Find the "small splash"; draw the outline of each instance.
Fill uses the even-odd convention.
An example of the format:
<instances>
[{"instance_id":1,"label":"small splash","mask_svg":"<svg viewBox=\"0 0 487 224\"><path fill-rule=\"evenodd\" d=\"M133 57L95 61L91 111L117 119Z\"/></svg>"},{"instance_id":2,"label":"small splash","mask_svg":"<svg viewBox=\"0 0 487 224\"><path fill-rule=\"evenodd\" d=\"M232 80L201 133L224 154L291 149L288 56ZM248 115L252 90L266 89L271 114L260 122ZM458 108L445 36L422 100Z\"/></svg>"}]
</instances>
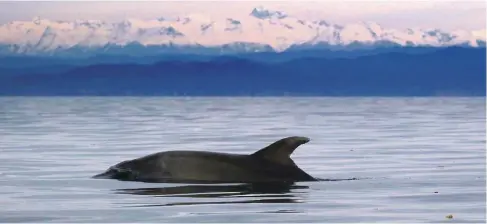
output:
<instances>
[{"instance_id":1,"label":"small splash","mask_svg":"<svg viewBox=\"0 0 487 224\"><path fill-rule=\"evenodd\" d=\"M370 178L352 178L336 179L325 179L317 178L318 181L346 181L357 180L368 179L372 179Z\"/></svg>"}]
</instances>

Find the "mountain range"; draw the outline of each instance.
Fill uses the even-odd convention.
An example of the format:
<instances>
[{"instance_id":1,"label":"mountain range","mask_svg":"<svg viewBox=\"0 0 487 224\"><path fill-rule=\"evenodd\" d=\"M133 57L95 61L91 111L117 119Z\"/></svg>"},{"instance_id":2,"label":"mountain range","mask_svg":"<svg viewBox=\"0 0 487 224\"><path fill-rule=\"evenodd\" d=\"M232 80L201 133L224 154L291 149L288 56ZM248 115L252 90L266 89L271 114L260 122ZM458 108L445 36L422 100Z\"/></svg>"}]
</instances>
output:
<instances>
[{"instance_id":1,"label":"mountain range","mask_svg":"<svg viewBox=\"0 0 487 224\"><path fill-rule=\"evenodd\" d=\"M414 28L408 29L385 28L375 22L362 22L338 25L325 20L306 20L294 17L283 12L257 7L243 16L222 17L194 14L175 17L161 17L149 20L131 19L115 22L95 20L53 21L36 17L31 21L13 21L0 26L0 96L118 96L123 95L144 96L362 96L486 96L486 43L485 30L448 32L437 29Z\"/></svg>"},{"instance_id":2,"label":"mountain range","mask_svg":"<svg viewBox=\"0 0 487 224\"><path fill-rule=\"evenodd\" d=\"M234 56L222 56L204 59L168 59L152 63L106 63L83 65L51 65L51 67L37 67L14 74L0 76L0 96L182 96L486 96L486 61L485 48L450 47L441 49L427 50L421 53L389 52L345 58L309 57L300 57L274 61L256 60Z\"/></svg>"},{"instance_id":3,"label":"mountain range","mask_svg":"<svg viewBox=\"0 0 487 224\"><path fill-rule=\"evenodd\" d=\"M30 21L13 21L0 25L0 55L8 56L31 55L35 56L88 57L101 55L151 56L165 54L206 54L213 55L264 52L282 52L323 49L332 50L346 50L369 49L384 47L443 47L456 46L485 47L486 39L486 29L475 31L461 30L450 32L434 29L417 28L403 29L386 28L374 22L360 22L348 24L334 24L325 20L305 20L288 15L284 12L270 10L262 7L257 7L244 16L236 16L231 18L209 15L193 14L175 17L161 17L147 20L129 19L117 22L109 22L98 20L53 21L37 17Z\"/></svg>"}]
</instances>

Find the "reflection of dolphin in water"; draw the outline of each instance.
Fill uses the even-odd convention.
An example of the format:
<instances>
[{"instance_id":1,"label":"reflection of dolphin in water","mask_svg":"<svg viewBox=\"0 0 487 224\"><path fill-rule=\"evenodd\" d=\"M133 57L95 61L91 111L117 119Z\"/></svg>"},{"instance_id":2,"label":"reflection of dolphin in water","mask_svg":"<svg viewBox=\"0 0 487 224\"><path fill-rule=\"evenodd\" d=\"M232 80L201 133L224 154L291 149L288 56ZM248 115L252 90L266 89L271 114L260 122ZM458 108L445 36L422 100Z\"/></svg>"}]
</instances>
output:
<instances>
[{"instance_id":1,"label":"reflection of dolphin in water","mask_svg":"<svg viewBox=\"0 0 487 224\"><path fill-rule=\"evenodd\" d=\"M171 206L186 205L230 204L241 204L264 203L301 203L291 191L297 189L308 189L308 186L298 186L291 183L259 183L257 184L237 184L230 185L226 184L212 185L189 185L153 188L144 188L122 189L115 190L115 193L121 194L144 195L158 197L172 197L187 198L186 201L167 202L160 204L149 204L139 205L135 207ZM222 198L228 199L223 201L211 199Z\"/></svg>"},{"instance_id":2,"label":"reflection of dolphin in water","mask_svg":"<svg viewBox=\"0 0 487 224\"><path fill-rule=\"evenodd\" d=\"M188 185L169 187L145 188L121 189L116 190L116 193L124 194L143 195L148 195L160 197L177 197L181 196L199 198L210 198L234 196L240 196L256 194L276 196L274 195L282 195L296 189L308 189L308 186L299 186L288 183L277 184L269 183L264 183L260 184L248 184L226 185Z\"/></svg>"},{"instance_id":3,"label":"reflection of dolphin in water","mask_svg":"<svg viewBox=\"0 0 487 224\"><path fill-rule=\"evenodd\" d=\"M310 138L294 136L281 139L266 147L250 155L195 151L174 151L160 152L132 160L123 161L111 167L105 172L94 176L94 178L103 178L123 180L127 181L158 182L201 183L258 183L281 182L312 181L318 181L316 179L299 168L290 157L290 156L297 147L308 142Z\"/></svg>"},{"instance_id":4,"label":"reflection of dolphin in water","mask_svg":"<svg viewBox=\"0 0 487 224\"><path fill-rule=\"evenodd\" d=\"M297 185L294 183L278 182L272 183L256 183L234 184L198 185L186 185L162 187L146 188L116 189L114 193L119 194L142 195L155 197L178 198L176 201L172 200L163 200L163 203L128 205L130 207L159 207L174 206L197 205L235 204L261 204L265 203L274 204L278 203L280 204L301 203L305 202L305 198L299 196L303 193L306 193L309 188L307 185ZM291 213L297 211L289 210L280 210L276 211L266 211L265 213ZM339 181L356 180L356 178L350 179L325 179L321 181Z\"/></svg>"}]
</instances>

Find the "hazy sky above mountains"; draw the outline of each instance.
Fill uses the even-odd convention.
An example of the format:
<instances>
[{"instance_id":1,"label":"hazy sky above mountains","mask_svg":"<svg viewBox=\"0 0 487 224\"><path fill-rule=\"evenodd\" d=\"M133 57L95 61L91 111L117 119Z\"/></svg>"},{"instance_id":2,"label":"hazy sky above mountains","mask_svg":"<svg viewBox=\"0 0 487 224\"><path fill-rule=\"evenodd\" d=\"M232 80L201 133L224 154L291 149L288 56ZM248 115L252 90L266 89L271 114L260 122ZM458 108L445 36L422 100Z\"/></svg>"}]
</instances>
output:
<instances>
[{"instance_id":1,"label":"hazy sky above mountains","mask_svg":"<svg viewBox=\"0 0 487 224\"><path fill-rule=\"evenodd\" d=\"M446 30L464 29L469 30L485 29L486 23L486 4L483 0L467 1L457 0L441 1L437 0L421 1L417 0L401 1L397 0L367 1L334 0L320 1L302 1L298 0L288 1L237 1L233 0L219 1L203 1L155 1L149 2L107 1L103 2L97 1L76 1L23 2L18 1L0 2L0 24L14 20L30 20L34 17L39 16L46 19L55 20L94 19L117 21L128 18L151 19L166 16L173 16L189 14L207 14L217 17L231 17L237 15L245 15L250 13L254 7L262 6L270 10L283 11L289 15L304 19L323 19L333 23L342 24L363 21L373 21L390 28L438 28Z\"/></svg>"}]
</instances>

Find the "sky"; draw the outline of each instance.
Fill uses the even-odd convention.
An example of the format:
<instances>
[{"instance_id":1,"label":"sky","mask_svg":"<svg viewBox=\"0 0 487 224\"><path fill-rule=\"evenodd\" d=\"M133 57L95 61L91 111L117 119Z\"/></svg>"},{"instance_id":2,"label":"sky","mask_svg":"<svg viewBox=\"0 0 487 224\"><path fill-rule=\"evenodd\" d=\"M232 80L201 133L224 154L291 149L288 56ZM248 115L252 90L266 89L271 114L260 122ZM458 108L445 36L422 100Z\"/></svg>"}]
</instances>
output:
<instances>
[{"instance_id":1,"label":"sky","mask_svg":"<svg viewBox=\"0 0 487 224\"><path fill-rule=\"evenodd\" d=\"M486 3L481 0L421 0L384 0L380 1L338 0L308 1L297 0L279 1L238 1L234 0L218 1L183 1L178 1L64 1L6 1L0 2L0 24L16 20L30 20L37 16L45 19L58 20L95 19L110 21L118 21L129 18L152 19L167 16L172 16L192 14L203 14L230 17L237 14L249 14L254 7L261 6L270 10L283 11L289 15L304 19L321 19L338 24L343 24L364 21L373 21L390 28L437 28L448 31L459 30L473 30L486 29Z\"/></svg>"}]
</instances>

